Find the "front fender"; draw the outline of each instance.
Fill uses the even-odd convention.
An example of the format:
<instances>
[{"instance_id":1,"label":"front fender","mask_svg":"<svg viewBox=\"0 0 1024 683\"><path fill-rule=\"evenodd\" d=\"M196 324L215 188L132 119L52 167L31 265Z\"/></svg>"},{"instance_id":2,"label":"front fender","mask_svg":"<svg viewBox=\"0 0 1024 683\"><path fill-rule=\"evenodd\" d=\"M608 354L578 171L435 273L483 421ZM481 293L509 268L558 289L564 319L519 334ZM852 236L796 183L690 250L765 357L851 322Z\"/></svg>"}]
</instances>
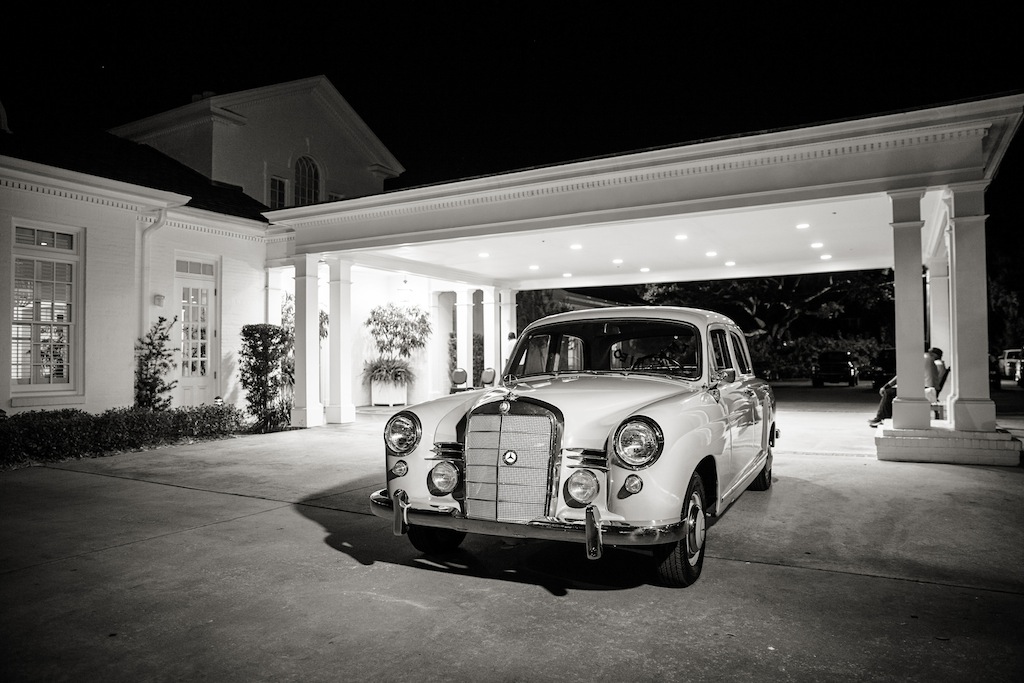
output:
<instances>
[{"instance_id":1,"label":"front fender","mask_svg":"<svg viewBox=\"0 0 1024 683\"><path fill-rule=\"evenodd\" d=\"M685 495L690 479L700 463L709 456L716 460L728 455L730 444L725 412L717 401L706 391L686 402L685 410L680 413L680 406L649 406L642 414L655 420L662 428L665 439L664 450L660 458L651 466L642 470L633 470L617 465L613 453L613 444L609 438L608 451L610 457L608 503L610 511L629 520L645 519L654 524L668 524L679 520ZM624 487L625 479L632 474L639 476L644 485L638 494L629 494ZM707 490L708 496L717 498L719 491ZM717 477L715 482L705 482L707 487L717 486Z\"/></svg>"}]
</instances>

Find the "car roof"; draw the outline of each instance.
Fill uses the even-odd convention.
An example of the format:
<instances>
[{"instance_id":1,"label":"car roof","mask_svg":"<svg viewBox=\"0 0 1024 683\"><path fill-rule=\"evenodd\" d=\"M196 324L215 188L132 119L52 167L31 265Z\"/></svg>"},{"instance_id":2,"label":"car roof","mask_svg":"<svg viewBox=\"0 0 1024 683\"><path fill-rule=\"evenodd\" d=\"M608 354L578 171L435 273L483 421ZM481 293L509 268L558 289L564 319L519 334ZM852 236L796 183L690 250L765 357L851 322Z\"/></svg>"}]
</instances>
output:
<instances>
[{"instance_id":1,"label":"car roof","mask_svg":"<svg viewBox=\"0 0 1024 683\"><path fill-rule=\"evenodd\" d=\"M714 323L736 325L731 319L719 313L703 309L668 306L621 306L579 310L556 314L542 318L530 324L527 329L538 325L563 322L614 319L651 319L670 320L690 323L701 327Z\"/></svg>"}]
</instances>

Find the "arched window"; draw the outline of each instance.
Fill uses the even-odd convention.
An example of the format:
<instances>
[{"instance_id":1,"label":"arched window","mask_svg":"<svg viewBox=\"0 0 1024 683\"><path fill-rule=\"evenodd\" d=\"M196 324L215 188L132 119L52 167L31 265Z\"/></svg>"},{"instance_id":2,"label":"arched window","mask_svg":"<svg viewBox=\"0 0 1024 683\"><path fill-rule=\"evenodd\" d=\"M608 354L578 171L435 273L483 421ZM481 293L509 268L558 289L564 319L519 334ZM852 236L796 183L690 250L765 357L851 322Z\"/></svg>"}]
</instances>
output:
<instances>
[{"instance_id":1,"label":"arched window","mask_svg":"<svg viewBox=\"0 0 1024 683\"><path fill-rule=\"evenodd\" d=\"M301 157L296 161L295 168L294 199L294 206L308 205L319 201L319 190L320 180L318 167L310 157Z\"/></svg>"}]
</instances>

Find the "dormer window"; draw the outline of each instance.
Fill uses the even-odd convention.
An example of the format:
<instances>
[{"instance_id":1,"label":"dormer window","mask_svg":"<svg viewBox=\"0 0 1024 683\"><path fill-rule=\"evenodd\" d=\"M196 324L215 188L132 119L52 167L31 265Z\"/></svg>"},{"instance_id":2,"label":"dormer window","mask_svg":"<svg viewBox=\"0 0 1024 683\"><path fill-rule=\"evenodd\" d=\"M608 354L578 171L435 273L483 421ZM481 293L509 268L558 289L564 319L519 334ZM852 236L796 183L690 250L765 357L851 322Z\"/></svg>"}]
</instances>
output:
<instances>
[{"instance_id":1,"label":"dormer window","mask_svg":"<svg viewBox=\"0 0 1024 683\"><path fill-rule=\"evenodd\" d=\"M310 157L301 157L296 161L295 168L294 199L294 206L313 204L319 201L320 172L316 164Z\"/></svg>"}]
</instances>

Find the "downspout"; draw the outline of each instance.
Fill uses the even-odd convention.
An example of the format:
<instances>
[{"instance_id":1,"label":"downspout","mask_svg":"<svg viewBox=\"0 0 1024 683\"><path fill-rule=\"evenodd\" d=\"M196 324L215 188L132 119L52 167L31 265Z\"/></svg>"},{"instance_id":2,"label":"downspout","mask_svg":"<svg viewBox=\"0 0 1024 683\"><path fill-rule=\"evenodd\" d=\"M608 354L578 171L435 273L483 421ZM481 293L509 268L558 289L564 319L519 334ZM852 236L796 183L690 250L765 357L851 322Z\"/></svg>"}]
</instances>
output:
<instances>
[{"instance_id":1,"label":"downspout","mask_svg":"<svg viewBox=\"0 0 1024 683\"><path fill-rule=\"evenodd\" d=\"M149 289L149 276L150 268L148 254L149 239L150 235L164 226L167 219L167 208L162 208L157 211L157 218L151 225L143 229L141 236L140 257L140 275L141 279L140 286L139 315L139 337L145 335L148 326L147 319L147 306L150 294Z\"/></svg>"}]
</instances>

